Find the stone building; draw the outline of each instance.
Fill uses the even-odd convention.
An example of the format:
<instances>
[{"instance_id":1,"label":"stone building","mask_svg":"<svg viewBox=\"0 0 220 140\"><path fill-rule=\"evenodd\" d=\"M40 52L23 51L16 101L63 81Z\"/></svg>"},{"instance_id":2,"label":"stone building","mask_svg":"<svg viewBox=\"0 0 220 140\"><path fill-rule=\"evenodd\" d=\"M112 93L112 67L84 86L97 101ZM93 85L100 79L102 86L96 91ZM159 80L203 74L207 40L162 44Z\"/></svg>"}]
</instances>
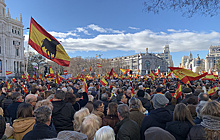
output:
<instances>
[{"instance_id":1,"label":"stone building","mask_svg":"<svg viewBox=\"0 0 220 140\"><path fill-rule=\"evenodd\" d=\"M165 45L163 52L164 53L159 53L155 55L158 56L162 58L168 62L168 67L173 67L173 64L172 55L170 55L169 45Z\"/></svg>"},{"instance_id":2,"label":"stone building","mask_svg":"<svg viewBox=\"0 0 220 140\"><path fill-rule=\"evenodd\" d=\"M216 70L216 64L218 59L220 59L220 46L212 46L212 44L209 48L209 51L207 55L206 54L205 65L205 69L207 72L210 71L211 67L215 72Z\"/></svg>"},{"instance_id":3,"label":"stone building","mask_svg":"<svg viewBox=\"0 0 220 140\"><path fill-rule=\"evenodd\" d=\"M7 77L20 77L24 70L24 41L23 30L22 17L20 13L20 20L15 19L11 18L11 16L8 8L6 13L5 6L6 8L5 0L0 0L0 49L0 79L4 79L6 76L6 71L10 71L13 72L12 74Z\"/></svg>"},{"instance_id":4,"label":"stone building","mask_svg":"<svg viewBox=\"0 0 220 140\"><path fill-rule=\"evenodd\" d=\"M160 72L167 72L168 68L168 62L162 58L157 56L157 55L152 53L148 53L148 48L146 48L146 53L140 53L135 55L120 57L118 57L111 59L111 67L113 67L116 72L116 73L120 73L119 68L128 69L130 68L135 74L139 72L137 71L140 70L140 73L138 74L144 75L145 73L149 74L150 73L150 69L151 70L155 71L160 65Z\"/></svg>"}]
</instances>

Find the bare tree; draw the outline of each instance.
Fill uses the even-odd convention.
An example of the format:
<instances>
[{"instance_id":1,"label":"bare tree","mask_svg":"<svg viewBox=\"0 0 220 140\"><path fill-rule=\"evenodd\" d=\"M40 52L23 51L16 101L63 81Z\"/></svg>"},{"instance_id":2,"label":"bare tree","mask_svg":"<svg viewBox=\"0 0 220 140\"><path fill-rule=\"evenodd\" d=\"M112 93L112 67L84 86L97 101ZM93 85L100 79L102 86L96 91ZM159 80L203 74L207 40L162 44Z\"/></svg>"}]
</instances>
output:
<instances>
[{"instance_id":1,"label":"bare tree","mask_svg":"<svg viewBox=\"0 0 220 140\"><path fill-rule=\"evenodd\" d=\"M218 0L145 0L144 4L145 6L145 11L148 12L152 12L156 14L157 14L162 11L167 10L171 10L178 11L182 12L183 16L191 17L195 15L196 14L198 14L206 16L214 16L218 14L220 6L220 1Z\"/></svg>"}]
</instances>

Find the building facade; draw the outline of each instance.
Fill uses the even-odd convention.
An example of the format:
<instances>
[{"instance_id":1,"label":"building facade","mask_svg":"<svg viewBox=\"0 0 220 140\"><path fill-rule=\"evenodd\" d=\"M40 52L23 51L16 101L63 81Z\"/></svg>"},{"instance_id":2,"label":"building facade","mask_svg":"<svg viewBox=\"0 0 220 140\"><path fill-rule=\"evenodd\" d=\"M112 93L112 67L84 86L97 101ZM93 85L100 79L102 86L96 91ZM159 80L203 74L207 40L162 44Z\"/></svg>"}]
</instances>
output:
<instances>
[{"instance_id":1,"label":"building facade","mask_svg":"<svg viewBox=\"0 0 220 140\"><path fill-rule=\"evenodd\" d=\"M148 47L146 50L146 53L141 53L134 55L122 57L113 58L111 61L111 67L117 70L119 70L119 68L125 69L129 69L129 67L132 71L133 69L133 73L137 74L139 69L140 70L139 74L144 75L145 73L148 74L150 73L150 69L151 70L155 71L160 65L160 72L167 72L168 68L168 62L162 58L157 56L157 55L152 53L148 53Z\"/></svg>"},{"instance_id":2,"label":"building facade","mask_svg":"<svg viewBox=\"0 0 220 140\"><path fill-rule=\"evenodd\" d=\"M212 44L209 48L209 51L207 55L206 54L205 65L205 69L206 71L210 71L211 67L215 72L216 70L216 64L218 60L219 58L220 60L220 46L212 46Z\"/></svg>"},{"instance_id":3,"label":"building facade","mask_svg":"<svg viewBox=\"0 0 220 140\"><path fill-rule=\"evenodd\" d=\"M199 74L200 73L205 70L205 61L204 59L200 59L199 55L197 55L197 58L193 58L193 56L191 52L190 52L189 56L183 56L182 59L182 64L181 62L179 67L191 70L192 71Z\"/></svg>"},{"instance_id":4,"label":"building facade","mask_svg":"<svg viewBox=\"0 0 220 140\"><path fill-rule=\"evenodd\" d=\"M10 71L13 73L7 76L10 77L20 77L24 70L24 41L23 30L22 17L20 14L20 20L14 19L12 19L8 8L7 10L7 14L5 8L6 7L5 0L0 0L0 29L1 27L0 34L0 79L5 79L6 77L6 71Z\"/></svg>"},{"instance_id":5,"label":"building facade","mask_svg":"<svg viewBox=\"0 0 220 140\"><path fill-rule=\"evenodd\" d=\"M155 55L158 56L162 58L168 62L168 67L173 67L173 64L172 55L170 55L169 45L165 45L163 52L164 53L159 53Z\"/></svg>"}]
</instances>

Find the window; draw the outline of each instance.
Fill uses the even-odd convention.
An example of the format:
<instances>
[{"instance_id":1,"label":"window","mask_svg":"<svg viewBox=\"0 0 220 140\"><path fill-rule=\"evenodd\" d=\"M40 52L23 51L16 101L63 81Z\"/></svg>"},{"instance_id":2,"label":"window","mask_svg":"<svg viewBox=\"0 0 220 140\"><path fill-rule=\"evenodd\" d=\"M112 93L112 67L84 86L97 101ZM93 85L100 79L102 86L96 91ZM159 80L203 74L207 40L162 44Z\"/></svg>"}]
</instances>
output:
<instances>
[{"instance_id":1,"label":"window","mask_svg":"<svg viewBox=\"0 0 220 140\"><path fill-rule=\"evenodd\" d=\"M19 36L19 32L18 30L18 34Z\"/></svg>"},{"instance_id":2,"label":"window","mask_svg":"<svg viewBox=\"0 0 220 140\"><path fill-rule=\"evenodd\" d=\"M17 43L20 45L20 42Z\"/></svg>"},{"instance_id":3,"label":"window","mask_svg":"<svg viewBox=\"0 0 220 140\"><path fill-rule=\"evenodd\" d=\"M14 33L14 30L12 28L12 33Z\"/></svg>"},{"instance_id":4,"label":"window","mask_svg":"<svg viewBox=\"0 0 220 140\"><path fill-rule=\"evenodd\" d=\"M144 66L146 70L150 69L150 61L145 61Z\"/></svg>"},{"instance_id":5,"label":"window","mask_svg":"<svg viewBox=\"0 0 220 140\"><path fill-rule=\"evenodd\" d=\"M16 72L16 61L14 61L14 72Z\"/></svg>"},{"instance_id":6,"label":"window","mask_svg":"<svg viewBox=\"0 0 220 140\"><path fill-rule=\"evenodd\" d=\"M15 33L16 35L16 31L15 29Z\"/></svg>"},{"instance_id":7,"label":"window","mask_svg":"<svg viewBox=\"0 0 220 140\"><path fill-rule=\"evenodd\" d=\"M15 41L13 41L13 45L15 45Z\"/></svg>"},{"instance_id":8,"label":"window","mask_svg":"<svg viewBox=\"0 0 220 140\"><path fill-rule=\"evenodd\" d=\"M19 56L19 49L16 49L16 56Z\"/></svg>"}]
</instances>

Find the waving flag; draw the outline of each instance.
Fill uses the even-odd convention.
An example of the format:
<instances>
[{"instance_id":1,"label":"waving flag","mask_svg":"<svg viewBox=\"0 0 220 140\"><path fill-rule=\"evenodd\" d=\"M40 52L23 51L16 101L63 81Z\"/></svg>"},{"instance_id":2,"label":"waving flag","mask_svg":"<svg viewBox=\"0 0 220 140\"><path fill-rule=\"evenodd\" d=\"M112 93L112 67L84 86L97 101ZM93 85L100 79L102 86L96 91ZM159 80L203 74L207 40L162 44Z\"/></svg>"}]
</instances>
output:
<instances>
[{"instance_id":1,"label":"waving flag","mask_svg":"<svg viewBox=\"0 0 220 140\"><path fill-rule=\"evenodd\" d=\"M82 73L85 72L85 68L83 66L81 71Z\"/></svg>"},{"instance_id":2,"label":"waving flag","mask_svg":"<svg viewBox=\"0 0 220 140\"><path fill-rule=\"evenodd\" d=\"M83 81L84 85L85 91L86 92L88 96L88 87L85 79L83 80L84 82Z\"/></svg>"},{"instance_id":3,"label":"waving flag","mask_svg":"<svg viewBox=\"0 0 220 140\"><path fill-rule=\"evenodd\" d=\"M43 80L41 75L40 73L39 78L41 80Z\"/></svg>"},{"instance_id":4,"label":"waving flag","mask_svg":"<svg viewBox=\"0 0 220 140\"><path fill-rule=\"evenodd\" d=\"M56 73L56 84L59 84L61 81L61 77L57 71Z\"/></svg>"},{"instance_id":5,"label":"waving flag","mask_svg":"<svg viewBox=\"0 0 220 140\"><path fill-rule=\"evenodd\" d=\"M101 85L105 86L109 84L108 83L103 77L100 81Z\"/></svg>"},{"instance_id":6,"label":"waving flag","mask_svg":"<svg viewBox=\"0 0 220 140\"><path fill-rule=\"evenodd\" d=\"M156 79L156 75L151 69L150 73L150 77L152 81L155 81Z\"/></svg>"},{"instance_id":7,"label":"waving flag","mask_svg":"<svg viewBox=\"0 0 220 140\"><path fill-rule=\"evenodd\" d=\"M130 69L123 69L119 68L122 72L123 74L122 75L126 74L126 73L130 72Z\"/></svg>"},{"instance_id":8,"label":"waving flag","mask_svg":"<svg viewBox=\"0 0 220 140\"><path fill-rule=\"evenodd\" d=\"M215 86L211 88L208 92L208 95L211 96L215 94L218 89L216 85Z\"/></svg>"},{"instance_id":9,"label":"waving flag","mask_svg":"<svg viewBox=\"0 0 220 140\"><path fill-rule=\"evenodd\" d=\"M97 63L97 67L100 68L103 66L99 63Z\"/></svg>"},{"instance_id":10,"label":"waving flag","mask_svg":"<svg viewBox=\"0 0 220 140\"><path fill-rule=\"evenodd\" d=\"M182 90L181 86L180 81L179 81L175 94L172 96L177 99L182 95Z\"/></svg>"},{"instance_id":11,"label":"waving flag","mask_svg":"<svg viewBox=\"0 0 220 140\"><path fill-rule=\"evenodd\" d=\"M6 83L7 89L10 89L11 87L11 86L7 81Z\"/></svg>"},{"instance_id":12,"label":"waving flag","mask_svg":"<svg viewBox=\"0 0 220 140\"><path fill-rule=\"evenodd\" d=\"M10 71L6 71L6 75L9 75L13 73Z\"/></svg>"},{"instance_id":13,"label":"waving flag","mask_svg":"<svg viewBox=\"0 0 220 140\"><path fill-rule=\"evenodd\" d=\"M50 75L48 75L52 77L50 78L53 78L55 76L52 68L51 67L50 65L49 67L49 71Z\"/></svg>"},{"instance_id":14,"label":"waving flag","mask_svg":"<svg viewBox=\"0 0 220 140\"><path fill-rule=\"evenodd\" d=\"M32 79L35 80L37 79L35 74L34 73Z\"/></svg>"},{"instance_id":15,"label":"waving flag","mask_svg":"<svg viewBox=\"0 0 220 140\"><path fill-rule=\"evenodd\" d=\"M31 17L30 28L29 35L29 39L28 44L40 54L49 59L53 61L62 66L69 66L70 60L70 58L59 41L58 41L50 34L43 28Z\"/></svg>"},{"instance_id":16,"label":"waving flag","mask_svg":"<svg viewBox=\"0 0 220 140\"><path fill-rule=\"evenodd\" d=\"M190 70L184 69L185 68L173 67L169 67L170 69L177 77L178 78L185 84L186 84L190 81L198 80L199 79L207 75L208 74L207 72L203 74L199 75L195 73Z\"/></svg>"},{"instance_id":17,"label":"waving flag","mask_svg":"<svg viewBox=\"0 0 220 140\"><path fill-rule=\"evenodd\" d=\"M90 65L90 71L92 71L92 67Z\"/></svg>"},{"instance_id":18,"label":"waving flag","mask_svg":"<svg viewBox=\"0 0 220 140\"><path fill-rule=\"evenodd\" d=\"M25 69L25 73L24 71L25 75L25 77L28 82L30 79L30 77L27 71Z\"/></svg>"}]
</instances>

